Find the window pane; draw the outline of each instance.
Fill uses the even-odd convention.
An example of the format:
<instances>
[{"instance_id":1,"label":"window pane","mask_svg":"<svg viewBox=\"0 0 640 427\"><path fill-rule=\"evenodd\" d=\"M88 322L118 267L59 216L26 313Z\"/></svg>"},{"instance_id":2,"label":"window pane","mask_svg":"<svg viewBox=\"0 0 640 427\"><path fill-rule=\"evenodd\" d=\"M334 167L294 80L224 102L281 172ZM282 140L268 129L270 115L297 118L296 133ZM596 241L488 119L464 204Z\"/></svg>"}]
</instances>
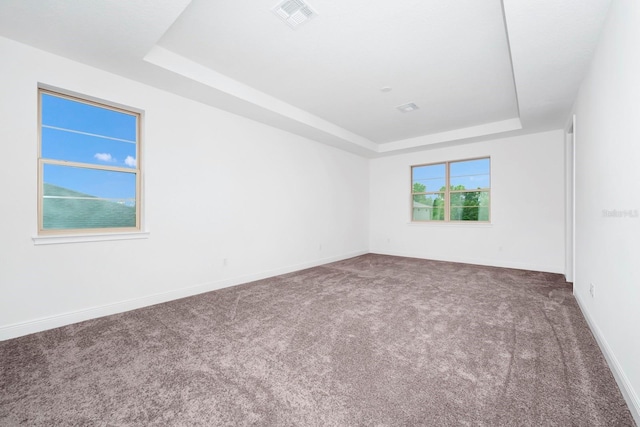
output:
<instances>
[{"instance_id":1,"label":"window pane","mask_svg":"<svg viewBox=\"0 0 640 427\"><path fill-rule=\"evenodd\" d=\"M489 221L489 192L485 191L483 192L469 192L451 193L450 220L455 221Z\"/></svg>"},{"instance_id":2,"label":"window pane","mask_svg":"<svg viewBox=\"0 0 640 427\"><path fill-rule=\"evenodd\" d=\"M42 115L42 128L52 127L64 129L128 141L135 143L137 139L136 115L116 111L48 94L42 93L41 111Z\"/></svg>"},{"instance_id":3,"label":"window pane","mask_svg":"<svg viewBox=\"0 0 640 427\"><path fill-rule=\"evenodd\" d=\"M41 138L42 144L42 157L50 159L123 167L136 168L136 144L71 132L63 130L48 128L42 128Z\"/></svg>"},{"instance_id":4,"label":"window pane","mask_svg":"<svg viewBox=\"0 0 640 427\"><path fill-rule=\"evenodd\" d=\"M452 162L450 165L450 185L452 190L476 189L485 188L490 188L490 159L481 159L457 162Z\"/></svg>"},{"instance_id":5,"label":"window pane","mask_svg":"<svg viewBox=\"0 0 640 427\"><path fill-rule=\"evenodd\" d=\"M444 191L446 186L446 181L445 174L446 168L445 164L435 164L437 165L417 166L412 167L412 188L414 193L425 192Z\"/></svg>"},{"instance_id":6,"label":"window pane","mask_svg":"<svg viewBox=\"0 0 640 427\"><path fill-rule=\"evenodd\" d=\"M43 229L78 229L136 227L136 173L106 171L57 165L45 164L43 174Z\"/></svg>"},{"instance_id":7,"label":"window pane","mask_svg":"<svg viewBox=\"0 0 640 427\"><path fill-rule=\"evenodd\" d=\"M412 220L419 221L444 220L444 193L435 193L437 194L415 195L413 197L413 207Z\"/></svg>"}]
</instances>

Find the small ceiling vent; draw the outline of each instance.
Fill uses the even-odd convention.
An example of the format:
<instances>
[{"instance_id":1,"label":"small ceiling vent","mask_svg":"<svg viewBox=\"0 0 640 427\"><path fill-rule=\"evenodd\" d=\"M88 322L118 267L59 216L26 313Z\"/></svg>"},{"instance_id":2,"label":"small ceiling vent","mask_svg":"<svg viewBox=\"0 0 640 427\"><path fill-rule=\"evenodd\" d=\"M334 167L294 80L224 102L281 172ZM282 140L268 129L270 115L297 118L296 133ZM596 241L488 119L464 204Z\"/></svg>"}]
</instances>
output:
<instances>
[{"instance_id":1,"label":"small ceiling vent","mask_svg":"<svg viewBox=\"0 0 640 427\"><path fill-rule=\"evenodd\" d=\"M404 113L412 112L413 111L419 109L419 107L414 103L409 103L395 107L399 110Z\"/></svg>"},{"instance_id":2,"label":"small ceiling vent","mask_svg":"<svg viewBox=\"0 0 640 427\"><path fill-rule=\"evenodd\" d=\"M318 15L309 5L300 0L286 0L273 7L273 12L286 22L291 28L294 28Z\"/></svg>"}]
</instances>

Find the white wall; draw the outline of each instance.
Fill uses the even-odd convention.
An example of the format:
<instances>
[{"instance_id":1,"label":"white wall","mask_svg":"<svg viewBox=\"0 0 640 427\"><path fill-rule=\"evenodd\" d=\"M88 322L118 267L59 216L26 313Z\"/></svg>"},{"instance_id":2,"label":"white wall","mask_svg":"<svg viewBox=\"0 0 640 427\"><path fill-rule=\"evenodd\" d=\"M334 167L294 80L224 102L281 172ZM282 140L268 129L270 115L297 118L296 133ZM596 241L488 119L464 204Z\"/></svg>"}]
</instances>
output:
<instances>
[{"instance_id":1,"label":"white wall","mask_svg":"<svg viewBox=\"0 0 640 427\"><path fill-rule=\"evenodd\" d=\"M548 132L417 152L372 160L370 167L370 252L451 261L564 273L564 139L562 131ZM410 165L478 157L491 156L491 224L416 224L410 222L410 192L411 186Z\"/></svg>"},{"instance_id":2,"label":"white wall","mask_svg":"<svg viewBox=\"0 0 640 427\"><path fill-rule=\"evenodd\" d=\"M2 146L0 229L0 340L68 323L314 265L368 252L368 160L132 81L0 38L0 139ZM38 82L145 110L144 160L146 226L151 233L149 239L36 246L31 238L36 234L37 146L37 86Z\"/></svg>"},{"instance_id":3,"label":"white wall","mask_svg":"<svg viewBox=\"0 0 640 427\"><path fill-rule=\"evenodd\" d=\"M640 2L636 0L614 0L589 72L582 85L576 105L575 151L576 155L575 272L574 292L606 355L638 423L640 423L640 285L640 218L604 217L603 210L640 210L640 118ZM595 287L594 297L590 296L589 287L592 282Z\"/></svg>"}]
</instances>

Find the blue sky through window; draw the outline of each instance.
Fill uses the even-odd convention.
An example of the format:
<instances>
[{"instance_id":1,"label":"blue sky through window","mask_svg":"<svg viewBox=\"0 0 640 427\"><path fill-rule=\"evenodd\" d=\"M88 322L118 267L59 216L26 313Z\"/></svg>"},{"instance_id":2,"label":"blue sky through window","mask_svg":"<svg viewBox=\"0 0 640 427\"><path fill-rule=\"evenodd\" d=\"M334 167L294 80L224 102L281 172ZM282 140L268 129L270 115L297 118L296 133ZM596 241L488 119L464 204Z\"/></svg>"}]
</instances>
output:
<instances>
[{"instance_id":1,"label":"blue sky through window","mask_svg":"<svg viewBox=\"0 0 640 427\"><path fill-rule=\"evenodd\" d=\"M413 168L413 184L418 183L426 186L426 192L440 191L440 189L446 185L445 173L446 169L445 164L434 164L436 165L418 166Z\"/></svg>"},{"instance_id":2,"label":"blue sky through window","mask_svg":"<svg viewBox=\"0 0 640 427\"><path fill-rule=\"evenodd\" d=\"M450 163L450 185L454 187L459 185L463 185L465 189L490 188L490 160L487 158L466 161L454 162Z\"/></svg>"},{"instance_id":3,"label":"blue sky through window","mask_svg":"<svg viewBox=\"0 0 640 427\"><path fill-rule=\"evenodd\" d=\"M42 158L132 169L136 169L137 157L137 116L48 94L42 93L41 107L42 111L41 150ZM134 173L107 171L56 165L45 165L43 178L45 183L97 197L112 199L135 199L136 186Z\"/></svg>"},{"instance_id":4,"label":"blue sky through window","mask_svg":"<svg viewBox=\"0 0 640 427\"><path fill-rule=\"evenodd\" d=\"M455 187L459 185L463 185L465 189L490 188L490 158L472 160L455 162L451 162L449 174L450 182L450 186ZM412 184L419 183L426 186L426 192L440 191L446 184L446 165L443 163L434 165L416 166L412 167Z\"/></svg>"},{"instance_id":5,"label":"blue sky through window","mask_svg":"<svg viewBox=\"0 0 640 427\"><path fill-rule=\"evenodd\" d=\"M42 95L43 125L57 127L129 141L136 143L136 116L80 102L44 93Z\"/></svg>"}]
</instances>

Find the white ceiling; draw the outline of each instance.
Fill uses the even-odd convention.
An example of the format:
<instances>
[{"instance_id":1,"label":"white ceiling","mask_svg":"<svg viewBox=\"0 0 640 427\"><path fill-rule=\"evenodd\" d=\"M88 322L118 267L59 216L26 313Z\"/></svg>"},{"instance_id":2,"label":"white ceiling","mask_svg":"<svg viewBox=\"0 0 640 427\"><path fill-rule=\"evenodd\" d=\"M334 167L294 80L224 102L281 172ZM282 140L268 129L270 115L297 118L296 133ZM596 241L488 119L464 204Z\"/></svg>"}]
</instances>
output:
<instances>
[{"instance_id":1,"label":"white ceiling","mask_svg":"<svg viewBox=\"0 0 640 427\"><path fill-rule=\"evenodd\" d=\"M293 30L271 11L278 0L0 0L0 35L179 94L368 157L504 135L508 135L562 128L568 117L580 83L591 58L611 0L366 0L307 0L318 16ZM396 107L413 101L420 109L409 113L399 112Z\"/></svg>"}]
</instances>

